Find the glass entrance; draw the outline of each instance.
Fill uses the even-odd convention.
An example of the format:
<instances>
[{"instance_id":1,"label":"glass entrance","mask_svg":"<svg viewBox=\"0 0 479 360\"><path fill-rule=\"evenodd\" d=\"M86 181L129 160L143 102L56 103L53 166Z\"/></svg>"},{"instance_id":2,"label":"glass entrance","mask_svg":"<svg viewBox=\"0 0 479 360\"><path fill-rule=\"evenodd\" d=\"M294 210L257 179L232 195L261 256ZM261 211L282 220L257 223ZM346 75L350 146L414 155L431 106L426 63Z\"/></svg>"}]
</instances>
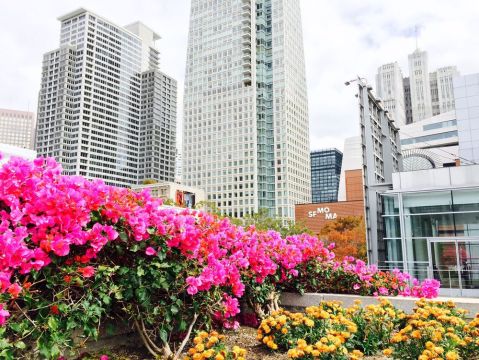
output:
<instances>
[{"instance_id":1,"label":"glass entrance","mask_svg":"<svg viewBox=\"0 0 479 360\"><path fill-rule=\"evenodd\" d=\"M429 247L429 276L441 282L441 291L442 295L457 296L475 296L479 295L479 240L472 240L442 239L435 238L428 239Z\"/></svg>"}]
</instances>

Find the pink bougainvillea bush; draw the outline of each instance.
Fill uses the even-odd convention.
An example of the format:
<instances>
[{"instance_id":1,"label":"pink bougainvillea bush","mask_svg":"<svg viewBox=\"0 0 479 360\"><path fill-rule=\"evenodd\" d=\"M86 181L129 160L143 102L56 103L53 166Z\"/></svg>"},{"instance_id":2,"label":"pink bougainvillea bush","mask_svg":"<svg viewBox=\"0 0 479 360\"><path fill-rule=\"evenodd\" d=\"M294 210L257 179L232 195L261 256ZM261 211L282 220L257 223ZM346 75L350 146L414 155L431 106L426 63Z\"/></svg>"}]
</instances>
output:
<instances>
[{"instance_id":1,"label":"pink bougainvillea bush","mask_svg":"<svg viewBox=\"0 0 479 360\"><path fill-rule=\"evenodd\" d=\"M395 294L432 297L437 295L438 283L430 280L422 283L415 281L411 287L408 276L400 272L383 273L354 259L347 259L342 263L335 262L333 252L316 238L306 234L284 237L273 231L261 232L232 225L230 221L200 211L182 210L161 207L161 201L153 198L147 192L135 193L127 189L106 186L102 181L89 181L79 176L62 176L60 166L52 159L39 158L32 162L13 158L0 169L0 351L5 358L17 358L26 351L37 353L46 358L56 358L73 346L73 331L80 329L85 337L95 337L104 330L106 318L120 318L137 330L151 354L177 357L194 329L208 327L215 323L232 328L237 326L235 319L239 311L241 297L258 310L277 296L278 291L287 286L300 290L313 285L307 274L314 268L314 278L320 281L320 268L333 273L341 273L354 280L350 290L354 292L358 285L362 293ZM172 342L181 344L175 354L170 347ZM379 287L377 277L388 277Z\"/></svg>"}]
</instances>

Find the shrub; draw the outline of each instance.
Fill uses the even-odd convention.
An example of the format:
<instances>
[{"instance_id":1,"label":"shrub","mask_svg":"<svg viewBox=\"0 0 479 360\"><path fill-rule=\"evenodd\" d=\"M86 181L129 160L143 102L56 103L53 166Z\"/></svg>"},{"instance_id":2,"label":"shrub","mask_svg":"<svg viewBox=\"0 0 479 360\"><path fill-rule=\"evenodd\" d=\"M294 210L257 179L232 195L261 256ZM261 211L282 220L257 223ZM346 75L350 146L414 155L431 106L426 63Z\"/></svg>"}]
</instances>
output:
<instances>
[{"instance_id":1,"label":"shrub","mask_svg":"<svg viewBox=\"0 0 479 360\"><path fill-rule=\"evenodd\" d=\"M448 360L472 358L476 358L479 354L479 326L479 321L477 317L468 324L465 319L465 311L456 308L454 302L428 302L424 300L419 300L413 314L407 316L407 322L405 326L391 337L391 346L383 352L395 359L418 359L423 360L439 358Z\"/></svg>"},{"instance_id":2,"label":"shrub","mask_svg":"<svg viewBox=\"0 0 479 360\"><path fill-rule=\"evenodd\" d=\"M335 262L333 252L315 237L305 234L283 237L276 231L257 231L253 226L245 229L205 212L161 208L161 200L153 199L147 192L135 193L130 190L107 186L101 181L89 181L79 176L62 176L60 166L52 159L38 159L32 162L14 158L0 168L0 246L3 252L0 259L0 354L7 358L18 358L27 351L46 358L56 358L74 345L74 335L96 339L109 318L122 318L138 331L145 346L154 357L162 354L177 358L193 330L212 327L216 322L226 327L236 327L235 317L239 310L238 298L245 297L262 317L277 307L278 292L288 286L302 290L310 285L307 277L314 273L317 280L322 280L322 269L328 272L326 277L339 279L345 274L374 290L377 271L358 261ZM402 282L407 275L395 271L387 281L379 282L391 293L418 295L426 283L410 288ZM174 354L170 347L172 343L180 345Z\"/></svg>"},{"instance_id":3,"label":"shrub","mask_svg":"<svg viewBox=\"0 0 479 360\"><path fill-rule=\"evenodd\" d=\"M184 357L184 360L212 359L217 360L231 360L235 359L240 360L245 360L246 350L236 346L231 349L227 348L224 342L225 336L215 331L208 333L201 330L193 340L193 345L187 352L188 355Z\"/></svg>"},{"instance_id":4,"label":"shrub","mask_svg":"<svg viewBox=\"0 0 479 360\"><path fill-rule=\"evenodd\" d=\"M357 327L357 331L352 341L354 348L361 350L366 355L374 355L388 343L391 336L403 323L406 316L403 311L399 310L392 305L391 302L385 299L379 299L379 304L371 305L364 307L360 306L361 301L356 301L354 306L346 309L348 315Z\"/></svg>"},{"instance_id":5,"label":"shrub","mask_svg":"<svg viewBox=\"0 0 479 360\"><path fill-rule=\"evenodd\" d=\"M313 307L307 307L306 314L300 313L293 313L283 310L274 313L262 322L258 330L258 340L273 350L280 350L287 351L290 358L303 359L313 359L317 358L330 360L351 359L357 359L362 357L362 353L357 350L352 350L350 340L357 331L356 325L348 319L345 312L338 303L329 302Z\"/></svg>"}]
</instances>

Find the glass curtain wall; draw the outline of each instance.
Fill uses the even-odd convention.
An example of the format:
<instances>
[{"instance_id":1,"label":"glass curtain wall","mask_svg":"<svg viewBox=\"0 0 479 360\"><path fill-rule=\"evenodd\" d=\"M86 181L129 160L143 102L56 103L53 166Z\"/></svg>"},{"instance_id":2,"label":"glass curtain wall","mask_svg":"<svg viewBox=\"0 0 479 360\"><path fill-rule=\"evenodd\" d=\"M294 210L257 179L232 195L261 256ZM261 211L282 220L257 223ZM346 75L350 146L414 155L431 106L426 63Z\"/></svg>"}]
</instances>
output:
<instances>
[{"instance_id":1,"label":"glass curtain wall","mask_svg":"<svg viewBox=\"0 0 479 360\"><path fill-rule=\"evenodd\" d=\"M446 286L465 289L479 289L479 188L421 192L384 195L383 208L384 238L387 254L386 266L402 268L406 265L409 272L414 276L420 278L426 277L431 273ZM428 239L430 246L428 250Z\"/></svg>"}]
</instances>

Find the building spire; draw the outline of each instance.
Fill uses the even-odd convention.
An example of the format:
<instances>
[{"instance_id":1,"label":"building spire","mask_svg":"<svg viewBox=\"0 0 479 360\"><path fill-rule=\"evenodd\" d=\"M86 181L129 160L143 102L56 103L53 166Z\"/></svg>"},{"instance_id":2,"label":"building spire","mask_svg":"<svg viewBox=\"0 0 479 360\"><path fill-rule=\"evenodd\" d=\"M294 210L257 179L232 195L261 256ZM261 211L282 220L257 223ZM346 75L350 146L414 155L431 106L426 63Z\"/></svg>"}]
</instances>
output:
<instances>
[{"instance_id":1,"label":"building spire","mask_svg":"<svg viewBox=\"0 0 479 360\"><path fill-rule=\"evenodd\" d=\"M419 28L417 24L415 26L415 38L416 46L416 50L419 50L418 43L418 38Z\"/></svg>"}]
</instances>

